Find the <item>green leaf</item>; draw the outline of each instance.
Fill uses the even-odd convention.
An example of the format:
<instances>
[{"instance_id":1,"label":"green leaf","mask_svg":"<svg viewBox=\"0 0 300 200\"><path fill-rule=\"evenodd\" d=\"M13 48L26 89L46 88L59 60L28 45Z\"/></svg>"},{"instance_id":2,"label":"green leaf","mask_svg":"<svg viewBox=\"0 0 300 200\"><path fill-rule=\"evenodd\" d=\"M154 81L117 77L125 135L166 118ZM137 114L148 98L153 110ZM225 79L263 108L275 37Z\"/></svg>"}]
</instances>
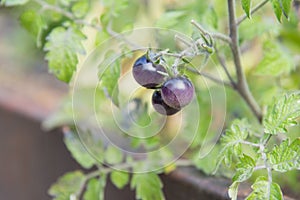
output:
<instances>
[{"instance_id":1,"label":"green leaf","mask_svg":"<svg viewBox=\"0 0 300 200\"><path fill-rule=\"evenodd\" d=\"M291 6L292 0L271 0L273 7L273 9L278 21L281 22L281 19L283 13L286 18L289 18L289 14Z\"/></svg>"},{"instance_id":2,"label":"green leaf","mask_svg":"<svg viewBox=\"0 0 300 200\"><path fill-rule=\"evenodd\" d=\"M20 17L20 22L22 26L36 38L37 46L40 47L41 47L42 43L42 36L43 30L47 28L47 24L46 23L40 14L35 11L31 10L29 10L22 13L22 15Z\"/></svg>"},{"instance_id":3,"label":"green leaf","mask_svg":"<svg viewBox=\"0 0 300 200\"><path fill-rule=\"evenodd\" d=\"M289 18L289 14L291 6L292 0L280 0L280 1L282 5L282 11L286 18Z\"/></svg>"},{"instance_id":4,"label":"green leaf","mask_svg":"<svg viewBox=\"0 0 300 200\"><path fill-rule=\"evenodd\" d=\"M114 185L118 188L121 189L123 188L128 184L129 180L129 174L127 172L117 171L113 171L110 175L111 180Z\"/></svg>"},{"instance_id":5,"label":"green leaf","mask_svg":"<svg viewBox=\"0 0 300 200\"><path fill-rule=\"evenodd\" d=\"M120 33L132 29L138 13L138 8L139 6L138 1L120 0L104 0L102 2L105 8L105 9L100 18L102 26L104 27L104 30L108 25L112 26L110 28L116 32Z\"/></svg>"},{"instance_id":6,"label":"green leaf","mask_svg":"<svg viewBox=\"0 0 300 200\"><path fill-rule=\"evenodd\" d=\"M84 17L87 13L89 10L90 6L89 1L83 0L79 0L81 1L76 1L72 6L71 10L75 17L80 18Z\"/></svg>"},{"instance_id":7,"label":"green leaf","mask_svg":"<svg viewBox=\"0 0 300 200\"><path fill-rule=\"evenodd\" d=\"M28 0L5 0L0 4L4 4L6 6L12 6L23 5L27 3L28 2L30 1Z\"/></svg>"},{"instance_id":8,"label":"green leaf","mask_svg":"<svg viewBox=\"0 0 300 200\"><path fill-rule=\"evenodd\" d=\"M250 13L251 4L251 0L241 0L243 10L244 10L248 18L251 18Z\"/></svg>"},{"instance_id":9,"label":"green leaf","mask_svg":"<svg viewBox=\"0 0 300 200\"><path fill-rule=\"evenodd\" d=\"M54 200L67 200L71 199L71 196L76 197L76 194L80 189L85 180L85 178L84 174L80 171L75 171L73 172L69 172L64 175L58 179L58 181L52 185L48 192L49 194L50 195L54 197Z\"/></svg>"},{"instance_id":10,"label":"green leaf","mask_svg":"<svg viewBox=\"0 0 300 200\"><path fill-rule=\"evenodd\" d=\"M225 135L223 135L221 139L221 143L223 147L218 156L217 159L216 169L215 172L223 160L224 160L226 165L229 166L231 165L233 155L239 156L242 155L241 145L240 143L245 140L251 131L248 122L244 119L242 120L234 120L231 125L230 129L227 130Z\"/></svg>"},{"instance_id":11,"label":"green leaf","mask_svg":"<svg viewBox=\"0 0 300 200\"><path fill-rule=\"evenodd\" d=\"M239 183L240 182L236 182L236 181L231 184L233 185L230 185L228 192L228 194L231 199L232 200L237 200L238 189Z\"/></svg>"},{"instance_id":12,"label":"green leaf","mask_svg":"<svg viewBox=\"0 0 300 200\"><path fill-rule=\"evenodd\" d=\"M295 169L300 169L300 138L298 138L291 144L289 144L289 139L287 139L280 144L279 146L275 146L272 151L268 154L268 158L271 164L273 169L280 172L284 172L289 171Z\"/></svg>"},{"instance_id":13,"label":"green leaf","mask_svg":"<svg viewBox=\"0 0 300 200\"><path fill-rule=\"evenodd\" d=\"M211 27L215 30L219 29L218 28L218 16L214 8L212 7L208 7L205 11L204 15L200 18L203 20L201 20L203 24L207 24L206 25Z\"/></svg>"},{"instance_id":14,"label":"green leaf","mask_svg":"<svg viewBox=\"0 0 300 200\"><path fill-rule=\"evenodd\" d=\"M236 182L242 182L250 178L254 170L256 163L250 156L244 154L242 157L240 157L239 161L236 166L236 172L233 178L233 181Z\"/></svg>"},{"instance_id":15,"label":"green leaf","mask_svg":"<svg viewBox=\"0 0 300 200\"><path fill-rule=\"evenodd\" d=\"M103 88L108 97L111 98L113 103L117 106L119 106L119 93L118 80L120 76L120 71L121 65L120 60L119 58L115 59L116 55L114 53L110 52L105 56L107 59L108 60L113 60L113 62L108 64L110 65L109 66L105 66L103 67L107 67L104 73L103 73L100 78L101 81L101 85Z\"/></svg>"},{"instance_id":16,"label":"green leaf","mask_svg":"<svg viewBox=\"0 0 300 200\"><path fill-rule=\"evenodd\" d=\"M269 40L267 40L264 44L263 48L264 52L264 56L260 63L258 65L255 71L256 74L261 75L279 76L283 74L287 74L288 73L295 68L295 63L294 65L293 60L287 52L283 49L276 43Z\"/></svg>"},{"instance_id":17,"label":"green leaf","mask_svg":"<svg viewBox=\"0 0 300 200\"><path fill-rule=\"evenodd\" d=\"M104 191L106 183L106 177L107 176L103 175L98 179L94 178L88 181L87 188L84 194L83 199L86 200L104 200Z\"/></svg>"},{"instance_id":18,"label":"green leaf","mask_svg":"<svg viewBox=\"0 0 300 200\"><path fill-rule=\"evenodd\" d=\"M187 14L186 13L185 11L170 11L163 14L162 15L158 20L156 23L156 26L160 28L170 28L177 24L181 20L179 19L183 17Z\"/></svg>"},{"instance_id":19,"label":"green leaf","mask_svg":"<svg viewBox=\"0 0 300 200\"><path fill-rule=\"evenodd\" d=\"M246 199L247 200L283 200L283 196L279 185L278 184L273 182L273 183L270 184L270 195L268 198L268 190L269 184L265 177L258 177L255 182L252 186L253 191L252 192Z\"/></svg>"},{"instance_id":20,"label":"green leaf","mask_svg":"<svg viewBox=\"0 0 300 200\"><path fill-rule=\"evenodd\" d=\"M70 27L67 29L63 27L58 27L53 29L47 37L47 41L43 50L47 51L46 58L49 63L49 71L55 75L60 80L68 83L71 79L76 69L78 62L77 54L85 54L85 51L81 43L85 38L85 37L80 31Z\"/></svg>"},{"instance_id":21,"label":"green leaf","mask_svg":"<svg viewBox=\"0 0 300 200\"><path fill-rule=\"evenodd\" d=\"M267 111L263 119L264 131L269 134L275 135L279 133L286 133L289 126L293 126L297 124L296 119L299 118L300 114L300 93L293 93L289 94L285 94L278 97L274 98L273 103L267 107Z\"/></svg>"},{"instance_id":22,"label":"green leaf","mask_svg":"<svg viewBox=\"0 0 300 200\"><path fill-rule=\"evenodd\" d=\"M163 194L162 189L163 185L158 175L154 173L150 172L152 173L137 173L133 175L131 182L131 188L136 190L136 199L147 200L164 200L165 198Z\"/></svg>"},{"instance_id":23,"label":"green leaf","mask_svg":"<svg viewBox=\"0 0 300 200\"><path fill-rule=\"evenodd\" d=\"M108 146L108 147L105 152L105 160L108 164L112 164L112 165L120 163L123 161L123 153L116 147L112 146Z\"/></svg>"},{"instance_id":24,"label":"green leaf","mask_svg":"<svg viewBox=\"0 0 300 200\"><path fill-rule=\"evenodd\" d=\"M87 169L92 167L95 163L95 160L90 154L85 147L80 139L77 134L70 131L64 134L64 141L68 149L71 153L74 159L83 167Z\"/></svg>"},{"instance_id":25,"label":"green leaf","mask_svg":"<svg viewBox=\"0 0 300 200\"><path fill-rule=\"evenodd\" d=\"M278 21L281 22L282 10L280 3L280 0L271 0L271 4L272 2L274 12Z\"/></svg>"}]
</instances>

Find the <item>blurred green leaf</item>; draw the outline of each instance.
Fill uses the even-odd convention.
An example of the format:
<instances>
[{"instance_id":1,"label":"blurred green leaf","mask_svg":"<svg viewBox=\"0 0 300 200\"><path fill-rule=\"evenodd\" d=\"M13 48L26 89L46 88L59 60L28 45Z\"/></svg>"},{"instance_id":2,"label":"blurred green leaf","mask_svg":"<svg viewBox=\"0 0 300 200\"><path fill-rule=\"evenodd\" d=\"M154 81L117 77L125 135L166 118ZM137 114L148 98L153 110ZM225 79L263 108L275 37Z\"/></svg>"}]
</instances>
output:
<instances>
[{"instance_id":1,"label":"blurred green leaf","mask_svg":"<svg viewBox=\"0 0 300 200\"><path fill-rule=\"evenodd\" d=\"M251 186L253 190L250 195L245 199L248 200L283 200L283 196L279 185L276 183L270 183L270 197L268 197L268 192L267 194L268 188L268 184L269 184L266 178L261 176L256 179L255 183Z\"/></svg>"},{"instance_id":2,"label":"blurred green leaf","mask_svg":"<svg viewBox=\"0 0 300 200\"><path fill-rule=\"evenodd\" d=\"M101 76L100 74L101 85L103 88L108 97L110 97L113 103L117 106L119 106L119 93L118 80L120 76L120 70L121 66L120 59L113 59L117 56L113 54L111 55L107 54L106 56L107 60L113 60L113 62L108 64L110 65L109 66L105 66L103 67L107 67L105 71Z\"/></svg>"},{"instance_id":3,"label":"blurred green leaf","mask_svg":"<svg viewBox=\"0 0 300 200\"><path fill-rule=\"evenodd\" d=\"M239 161L236 166L236 171L234 176L233 179L234 182L242 182L250 178L254 170L256 163L250 156L244 154L244 155L240 157Z\"/></svg>"},{"instance_id":4,"label":"blurred green leaf","mask_svg":"<svg viewBox=\"0 0 300 200\"><path fill-rule=\"evenodd\" d=\"M118 33L126 31L132 29L137 16L138 10L140 4L139 1L133 0L130 1L126 0L105 0L101 3L105 6L105 10L100 17L101 23L103 27L105 30L109 28Z\"/></svg>"},{"instance_id":5,"label":"blurred green leaf","mask_svg":"<svg viewBox=\"0 0 300 200\"><path fill-rule=\"evenodd\" d=\"M271 0L271 4L272 2L274 12L278 21L281 22L282 10L280 3L280 0Z\"/></svg>"},{"instance_id":6,"label":"blurred green leaf","mask_svg":"<svg viewBox=\"0 0 300 200\"><path fill-rule=\"evenodd\" d=\"M94 178L88 181L87 188L84 194L83 199L86 200L104 200L104 191L106 183L106 175L102 175L99 179Z\"/></svg>"},{"instance_id":7,"label":"blurred green leaf","mask_svg":"<svg viewBox=\"0 0 300 200\"><path fill-rule=\"evenodd\" d=\"M22 13L22 15L20 17L20 22L22 26L36 38L37 46L40 47L41 47L42 43L42 34L43 30L47 28L47 24L46 23L40 14L33 10L29 10Z\"/></svg>"},{"instance_id":8,"label":"blurred green leaf","mask_svg":"<svg viewBox=\"0 0 300 200\"><path fill-rule=\"evenodd\" d=\"M112 182L117 188L121 189L123 188L128 184L129 180L129 174L127 172L119 171L114 170L110 175L110 178Z\"/></svg>"},{"instance_id":9,"label":"blurred green leaf","mask_svg":"<svg viewBox=\"0 0 300 200\"><path fill-rule=\"evenodd\" d=\"M152 172L148 172L150 173L139 173L133 174L133 176L131 182L131 188L136 190L136 199L147 200L164 200L165 198L163 194L162 189L163 185L158 175Z\"/></svg>"},{"instance_id":10,"label":"blurred green leaf","mask_svg":"<svg viewBox=\"0 0 300 200\"><path fill-rule=\"evenodd\" d=\"M230 186L228 191L228 195L231 199L232 200L237 200L238 189L239 183L240 182L235 182L237 181L233 182Z\"/></svg>"},{"instance_id":11,"label":"blurred green leaf","mask_svg":"<svg viewBox=\"0 0 300 200\"><path fill-rule=\"evenodd\" d=\"M60 80L69 83L76 69L78 62L77 54L85 54L85 50L81 43L86 37L80 31L70 27L67 29L63 27L57 27L51 31L47 38L47 41L43 50L47 51L46 56L47 61L48 59L49 71L52 73Z\"/></svg>"},{"instance_id":12,"label":"blurred green leaf","mask_svg":"<svg viewBox=\"0 0 300 200\"><path fill-rule=\"evenodd\" d=\"M264 52L264 56L263 58L255 70L255 73L259 75L266 75L277 76L288 73L294 69L295 65L291 56L276 43L269 40L266 40L263 47Z\"/></svg>"},{"instance_id":13,"label":"blurred green leaf","mask_svg":"<svg viewBox=\"0 0 300 200\"><path fill-rule=\"evenodd\" d=\"M202 23L210 27L212 27L212 29L217 30L218 28L218 23L219 21L218 16L214 8L212 7L208 7L202 17Z\"/></svg>"},{"instance_id":14,"label":"blurred green leaf","mask_svg":"<svg viewBox=\"0 0 300 200\"><path fill-rule=\"evenodd\" d=\"M271 0L272 6L273 4L273 9L278 21L281 22L281 19L283 13L286 18L290 17L289 16L289 14L291 6L292 0Z\"/></svg>"},{"instance_id":15,"label":"blurred green leaf","mask_svg":"<svg viewBox=\"0 0 300 200\"><path fill-rule=\"evenodd\" d=\"M300 114L300 94L298 93L293 93L289 94L284 94L277 97L273 100L272 104L267 107L267 111L263 119L263 121L264 129L265 133L275 135L279 133L286 133L289 126L293 126L297 124L296 119L299 118Z\"/></svg>"},{"instance_id":16,"label":"blurred green leaf","mask_svg":"<svg viewBox=\"0 0 300 200\"><path fill-rule=\"evenodd\" d=\"M252 17L250 15L251 4L251 0L241 0L243 10L244 10L248 18Z\"/></svg>"},{"instance_id":17,"label":"blurred green leaf","mask_svg":"<svg viewBox=\"0 0 300 200\"><path fill-rule=\"evenodd\" d=\"M292 0L280 0L280 1L282 5L282 11L286 18L289 18L289 15L291 6Z\"/></svg>"},{"instance_id":18,"label":"blurred green leaf","mask_svg":"<svg viewBox=\"0 0 300 200\"><path fill-rule=\"evenodd\" d=\"M69 132L65 132L64 137L64 141L68 149L71 153L75 160L83 167L87 169L91 168L93 165L97 163L97 161L87 149L85 145L86 139L81 138L75 133L71 131L67 131ZM102 145L98 144L99 146L98 148L102 149ZM93 147L89 145L89 148ZM101 152L102 151L98 152L100 154ZM86 135L88 134L87 132Z\"/></svg>"},{"instance_id":19,"label":"blurred green leaf","mask_svg":"<svg viewBox=\"0 0 300 200\"><path fill-rule=\"evenodd\" d=\"M0 3L3 4L6 6L12 6L23 5L27 3L28 2L30 1L28 0L5 0L2 2Z\"/></svg>"},{"instance_id":20,"label":"blurred green leaf","mask_svg":"<svg viewBox=\"0 0 300 200\"><path fill-rule=\"evenodd\" d=\"M90 6L90 2L86 0L79 0L81 1L77 1L73 4L71 9L73 14L78 18L81 18L85 16L89 10Z\"/></svg>"},{"instance_id":21,"label":"blurred green leaf","mask_svg":"<svg viewBox=\"0 0 300 200\"><path fill-rule=\"evenodd\" d=\"M280 172L286 172L295 169L300 169L300 138L296 138L292 143L293 144L289 144L289 139L284 140L279 146L275 146L272 151L268 153L268 158L271 164L273 169Z\"/></svg>"},{"instance_id":22,"label":"blurred green leaf","mask_svg":"<svg viewBox=\"0 0 300 200\"><path fill-rule=\"evenodd\" d=\"M164 28L171 28L175 25L181 20L179 19L183 17L187 14L186 13L185 11L170 11L163 14L162 15L157 21L156 24L157 27Z\"/></svg>"},{"instance_id":23,"label":"blurred green leaf","mask_svg":"<svg viewBox=\"0 0 300 200\"><path fill-rule=\"evenodd\" d=\"M105 152L105 161L109 164L113 164L111 165L117 164L122 162L123 158L123 154L120 149L119 149L116 147L112 146L108 146Z\"/></svg>"},{"instance_id":24,"label":"blurred green leaf","mask_svg":"<svg viewBox=\"0 0 300 200\"><path fill-rule=\"evenodd\" d=\"M71 196L75 197L76 198L77 193L80 189L85 180L85 178L84 174L80 171L72 171L74 172L69 172L64 175L58 179L58 181L52 185L48 192L53 198L55 200L70 200Z\"/></svg>"}]
</instances>

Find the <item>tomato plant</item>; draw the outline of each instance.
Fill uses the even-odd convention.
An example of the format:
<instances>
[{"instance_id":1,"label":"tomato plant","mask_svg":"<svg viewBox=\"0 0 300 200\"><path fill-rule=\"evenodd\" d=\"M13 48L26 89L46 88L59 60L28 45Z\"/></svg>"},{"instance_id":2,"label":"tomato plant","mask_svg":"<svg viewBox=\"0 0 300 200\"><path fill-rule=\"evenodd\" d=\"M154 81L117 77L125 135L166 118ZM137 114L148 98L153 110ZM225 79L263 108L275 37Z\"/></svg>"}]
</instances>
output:
<instances>
[{"instance_id":1,"label":"tomato plant","mask_svg":"<svg viewBox=\"0 0 300 200\"><path fill-rule=\"evenodd\" d=\"M252 182L252 191L246 199L283 199L281 184L292 184L297 182L297 176L290 176L284 183L280 182L285 173L300 169L300 143L298 121L300 115L299 70L300 37L299 22L299 1L283 0L264 0L260 2L248 0L183 1L153 1L103 0L99 1L69 0L5 0L0 3L5 6L24 5L20 20L21 25L33 35L39 48L44 51L50 72L60 80L69 84L70 90L69 99L63 102L60 110L48 118L43 125L48 128L66 125L65 130L64 142L74 158L82 167L92 171L86 174L79 170L67 173L51 186L48 193L55 199L103 199L104 190L108 177L118 189L128 184L136 191L136 199L164 199L163 186L158 174L166 173L188 163L209 175L222 175L232 179L232 184L227 191L231 199L237 199L239 184L246 181ZM297 183L293 188L300 189Z\"/></svg>"}]
</instances>

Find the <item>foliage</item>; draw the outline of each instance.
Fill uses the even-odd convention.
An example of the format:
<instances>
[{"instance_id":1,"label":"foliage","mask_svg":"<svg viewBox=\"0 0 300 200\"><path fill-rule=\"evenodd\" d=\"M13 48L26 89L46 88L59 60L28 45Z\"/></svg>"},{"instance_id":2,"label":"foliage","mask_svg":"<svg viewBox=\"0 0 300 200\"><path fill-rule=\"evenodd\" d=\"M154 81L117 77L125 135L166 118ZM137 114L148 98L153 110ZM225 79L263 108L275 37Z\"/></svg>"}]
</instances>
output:
<instances>
[{"instance_id":1,"label":"foliage","mask_svg":"<svg viewBox=\"0 0 300 200\"><path fill-rule=\"evenodd\" d=\"M279 174L300 169L300 140L298 135L293 135L292 127L297 125L300 114L299 76L294 49L299 49L295 41L299 40L298 21L291 7L291 0L279 0L263 1L258 4L252 0L241 0L236 6L234 0L228 0L228 6L221 0L212 2L192 1L181 2L176 0L155 2L149 1L110 0L94 1L53 0L49 1L35 0L3 0L0 5L9 6L22 5L24 10L20 17L20 23L35 39L38 47L44 50L49 69L59 80L70 84L70 98L64 101L60 111L43 123L46 129L67 124L70 128L65 130L64 141L73 158L84 168L91 171L85 174L80 171L68 172L49 188L49 194L56 200L78 199L93 200L104 199L104 192L108 177L117 188L121 189L128 185L136 192L136 199L148 200L165 199L162 189L163 185L158 174L173 171L180 162L173 163L158 170L151 170L153 166L159 166L164 161L176 156L172 149L166 148L159 152L149 153L146 157L135 159L117 146L108 142L117 135L129 142L134 150L150 150L168 143L178 124L182 123L183 134L179 134L180 141L192 143L186 157L190 160L190 164L207 173L212 173L212 163L216 165L214 172L229 176L233 182L228 191L230 198L237 199L239 185L246 181L252 182L252 191L246 199L283 199L280 185L272 179L275 173ZM141 51L129 52L131 47L137 45L124 33L142 25L146 26L154 25L162 30L170 29L185 33L190 39L178 37L175 41L169 35L165 36L158 31L154 42L169 49L155 50L148 48L147 53L155 62L164 66L169 76L176 74L188 76L193 82L195 86L197 104L201 112L201 116L192 109L182 116L183 120L179 123L174 117L167 118L166 125L160 131L155 130L157 119L150 108L146 90L141 89L134 94L127 94L120 83ZM214 111L210 101L211 91L216 90L220 101L225 100L220 94L220 86L228 86L225 92L229 93L226 123L230 125L223 134L210 156L198 159L198 148L209 150L212 143L216 143L219 131L210 128L210 117ZM89 80L76 86L76 82L82 62L93 56L91 49L104 45L105 49L96 52L101 61L90 65L99 71L94 77L97 81L97 89L89 85ZM123 133L127 130L134 133L136 129L136 124L147 127L137 135L145 138L129 137ZM72 99L75 89L79 89L79 110L75 113ZM243 15L235 19L235 14L229 15L229 20L223 16L236 10ZM253 97L245 77L256 84L250 84L251 91L259 91ZM113 118L118 122L122 129L113 129ZM235 90L242 100L236 100L230 90ZM104 130L112 133L106 136L98 134ZM104 125L101 130L95 129L96 123ZM267 77L272 86L264 80L261 85L259 80ZM257 14L255 10L266 9L264 14ZM257 47L262 51L263 57L257 56ZM151 41L153 37L145 35L143 39ZM113 38L111 44L105 46L108 38ZM256 171L262 171L263 176L256 177ZM133 95L132 101L125 102L129 95ZM213 76L219 73L219 66L222 71L221 77ZM262 99L262 105L257 104L256 99ZM160 132L154 136L148 136L154 131ZM272 22L264 20L265 14L269 18ZM212 81L207 83L198 77ZM234 66L236 70L230 68L229 63ZM94 118L102 116L103 121ZM230 32L229 36L220 32ZM133 173L141 169L143 173ZM269 17L270 10L275 14ZM153 126L148 125L150 121L154 122ZM156 8L154 12L148 8ZM91 74L87 79L93 79ZM235 77L233 71L237 72Z\"/></svg>"}]
</instances>

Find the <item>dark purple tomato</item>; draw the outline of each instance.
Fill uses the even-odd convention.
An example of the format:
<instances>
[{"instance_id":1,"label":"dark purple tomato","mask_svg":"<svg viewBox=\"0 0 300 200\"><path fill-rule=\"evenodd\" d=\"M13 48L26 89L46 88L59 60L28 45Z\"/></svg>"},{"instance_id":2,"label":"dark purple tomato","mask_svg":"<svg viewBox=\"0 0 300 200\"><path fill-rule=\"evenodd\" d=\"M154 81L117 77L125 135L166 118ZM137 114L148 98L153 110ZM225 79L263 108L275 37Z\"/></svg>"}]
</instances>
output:
<instances>
[{"instance_id":1,"label":"dark purple tomato","mask_svg":"<svg viewBox=\"0 0 300 200\"><path fill-rule=\"evenodd\" d=\"M152 96L152 104L155 110L159 113L163 115L172 115L180 111L180 109L176 109L169 106L164 102L162 98L161 93L160 91L154 91L153 95Z\"/></svg>"},{"instance_id":2,"label":"dark purple tomato","mask_svg":"<svg viewBox=\"0 0 300 200\"><path fill-rule=\"evenodd\" d=\"M165 80L165 76L163 74L159 73L159 71L165 73L167 73L166 72L165 68L161 65L157 65L152 63L149 59L147 59L146 55L144 55L137 59L133 66L133 71L132 69L133 76L138 83L143 86L150 89L158 88L164 81Z\"/></svg>"},{"instance_id":3,"label":"dark purple tomato","mask_svg":"<svg viewBox=\"0 0 300 200\"><path fill-rule=\"evenodd\" d=\"M178 109L180 109L188 104L192 101L194 94L194 87L191 81L187 78L183 76L179 77L172 78L168 80L162 85L161 92L163 101L169 106Z\"/></svg>"}]
</instances>

